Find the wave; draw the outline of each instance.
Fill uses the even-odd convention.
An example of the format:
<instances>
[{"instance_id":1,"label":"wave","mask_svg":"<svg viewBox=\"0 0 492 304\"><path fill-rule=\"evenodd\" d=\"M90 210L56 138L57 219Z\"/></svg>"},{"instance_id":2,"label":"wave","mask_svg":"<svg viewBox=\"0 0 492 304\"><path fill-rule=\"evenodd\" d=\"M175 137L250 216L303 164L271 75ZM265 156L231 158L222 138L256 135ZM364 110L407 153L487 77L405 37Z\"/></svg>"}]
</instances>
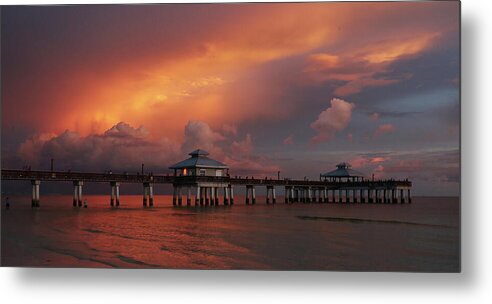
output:
<instances>
[{"instance_id":1,"label":"wave","mask_svg":"<svg viewBox=\"0 0 492 304\"><path fill-rule=\"evenodd\" d=\"M392 220L367 219L356 218L338 217L329 217L307 216L295 216L302 220L321 220L335 222L339 222L362 223L371 223L394 224L408 225L421 226L441 228L456 228L452 226L434 224L422 223Z\"/></svg>"}]
</instances>

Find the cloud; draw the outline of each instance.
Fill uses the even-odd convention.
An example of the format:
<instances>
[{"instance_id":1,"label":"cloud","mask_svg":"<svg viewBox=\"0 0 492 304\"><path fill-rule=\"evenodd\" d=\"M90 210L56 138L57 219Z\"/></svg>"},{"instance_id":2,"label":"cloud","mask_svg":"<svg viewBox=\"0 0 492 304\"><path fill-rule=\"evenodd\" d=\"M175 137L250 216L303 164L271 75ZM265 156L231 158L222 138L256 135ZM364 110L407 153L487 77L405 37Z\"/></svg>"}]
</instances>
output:
<instances>
[{"instance_id":1,"label":"cloud","mask_svg":"<svg viewBox=\"0 0 492 304\"><path fill-rule=\"evenodd\" d=\"M361 92L365 87L384 86L396 83L411 78L412 74L405 72L395 74L391 67L392 64L400 60L416 56L435 47L436 43L439 39L440 35L434 32L420 32L422 33L403 34L404 37L395 37L383 40L374 40L357 48L342 50L339 54L327 53L317 53L307 56L307 66L304 71L309 81L316 85L323 84L329 82L334 82L336 87L333 93L339 96L348 96Z\"/></svg>"},{"instance_id":2,"label":"cloud","mask_svg":"<svg viewBox=\"0 0 492 304\"><path fill-rule=\"evenodd\" d=\"M233 141L231 148L234 155L247 156L249 156L253 150L253 146L251 134L247 134L245 138L241 141Z\"/></svg>"},{"instance_id":3,"label":"cloud","mask_svg":"<svg viewBox=\"0 0 492 304\"><path fill-rule=\"evenodd\" d=\"M217 152L217 143L221 141L225 140L225 136L219 133L212 130L210 126L206 123L201 121L189 121L185 127L185 141L183 145L184 149L191 151L198 148L206 150L211 153Z\"/></svg>"},{"instance_id":4,"label":"cloud","mask_svg":"<svg viewBox=\"0 0 492 304\"><path fill-rule=\"evenodd\" d=\"M237 126L230 124L224 124L222 127L222 131L226 134L237 135Z\"/></svg>"},{"instance_id":5,"label":"cloud","mask_svg":"<svg viewBox=\"0 0 492 304\"><path fill-rule=\"evenodd\" d=\"M286 145L292 145L294 142L293 135L291 135L287 136L283 141L283 144Z\"/></svg>"},{"instance_id":6,"label":"cloud","mask_svg":"<svg viewBox=\"0 0 492 304\"><path fill-rule=\"evenodd\" d=\"M144 127L135 128L124 122L120 122L102 134L95 134L83 137L79 133L67 130L58 135L47 138L40 136L35 136L25 141L19 148L19 154L23 161L28 162L34 168L48 164L51 158L55 158L55 167L59 170L95 170L99 172L108 169L124 171L138 170L141 163L145 163L151 167L163 169L174 159L179 155L179 146L165 138L153 142Z\"/></svg>"},{"instance_id":7,"label":"cloud","mask_svg":"<svg viewBox=\"0 0 492 304\"><path fill-rule=\"evenodd\" d=\"M315 121L310 125L312 129L316 130L319 133L311 139L311 143L319 143L328 141L332 139L335 135L335 133L340 131L346 128L350 122L352 114L352 111L355 105L344 100L336 98L333 98L330 102L330 107L320 113L316 121Z\"/></svg>"},{"instance_id":8,"label":"cloud","mask_svg":"<svg viewBox=\"0 0 492 304\"><path fill-rule=\"evenodd\" d=\"M459 149L453 150L442 150L399 152L396 151L392 152L372 153L359 155L349 160L353 167L368 173L368 177L374 173L376 178L390 178L403 179L407 178L416 181L420 181L446 183L455 183L459 181L460 172L459 169Z\"/></svg>"},{"instance_id":9,"label":"cloud","mask_svg":"<svg viewBox=\"0 0 492 304\"><path fill-rule=\"evenodd\" d=\"M52 134L42 134L34 136L26 140L19 146L17 155L19 164L30 165L34 170L47 168L51 158L55 158L55 170L101 171L110 170L117 172L127 171L131 172L138 171L142 163L155 173L166 173L170 165L187 157L189 152L195 149L203 149L208 151L211 157L229 165L231 169L231 174L245 174L262 176L266 174L271 174L278 171L279 167L270 163L271 161L260 155L254 154L254 145L252 135L248 134L241 140L230 134L228 136L212 129L207 123L200 121L189 121L184 129L185 137L181 144L165 138L153 138L150 133L142 126L136 128L125 122L120 122L102 133L83 136L76 132L67 130L58 135Z\"/></svg>"},{"instance_id":10,"label":"cloud","mask_svg":"<svg viewBox=\"0 0 492 304\"><path fill-rule=\"evenodd\" d=\"M394 132L395 128L396 127L392 124L382 124L381 123L374 133L374 137L378 137L384 134L390 133Z\"/></svg>"},{"instance_id":11,"label":"cloud","mask_svg":"<svg viewBox=\"0 0 492 304\"><path fill-rule=\"evenodd\" d=\"M370 119L373 121L378 121L379 119L380 114L379 116L379 114L375 112L376 113L372 113L370 116Z\"/></svg>"},{"instance_id":12,"label":"cloud","mask_svg":"<svg viewBox=\"0 0 492 304\"><path fill-rule=\"evenodd\" d=\"M388 61L374 62L369 60L356 51L351 50L347 53L340 55L341 56L326 53L322 54L314 54L307 57L308 66L304 70L308 84L317 85L329 83L333 83L335 87L334 94L341 96L349 96L361 92L365 87L384 86L396 83L410 78L412 75L408 73L404 73L392 75L390 73L390 65L393 61L397 61L400 57L395 57Z\"/></svg>"},{"instance_id":13,"label":"cloud","mask_svg":"<svg viewBox=\"0 0 492 304\"><path fill-rule=\"evenodd\" d=\"M386 157L374 157L370 159L370 163L375 164L381 163L386 161L387 160L389 159Z\"/></svg>"},{"instance_id":14,"label":"cloud","mask_svg":"<svg viewBox=\"0 0 492 304\"><path fill-rule=\"evenodd\" d=\"M387 75L391 64L408 56L415 56L435 46L435 33L459 29L459 5L455 3L413 3L409 5L398 3L304 3L300 4L248 4L239 6L216 4L205 7L189 5L164 5L94 8L82 7L32 8L15 7L6 9L4 18L8 32L5 53L10 55L3 68L6 74L3 107L6 124L26 124L41 132L61 132L67 128L84 135L102 132L122 120L134 125L144 124L154 134L177 140L183 139L175 136L189 120L225 123L238 123L265 115L289 119L296 107L286 107L283 92L300 78L307 78L310 85L334 84L336 96L348 96L370 86L382 86L402 80L400 75ZM267 77L258 77L255 73L259 68L283 60L286 66L308 56L307 77L300 75L305 63L288 73L276 71ZM18 108L33 109L19 114ZM161 128L164 120L169 127ZM44 45L40 50L32 45ZM283 83L277 82L280 75ZM91 23L83 22L89 18Z\"/></svg>"}]
</instances>

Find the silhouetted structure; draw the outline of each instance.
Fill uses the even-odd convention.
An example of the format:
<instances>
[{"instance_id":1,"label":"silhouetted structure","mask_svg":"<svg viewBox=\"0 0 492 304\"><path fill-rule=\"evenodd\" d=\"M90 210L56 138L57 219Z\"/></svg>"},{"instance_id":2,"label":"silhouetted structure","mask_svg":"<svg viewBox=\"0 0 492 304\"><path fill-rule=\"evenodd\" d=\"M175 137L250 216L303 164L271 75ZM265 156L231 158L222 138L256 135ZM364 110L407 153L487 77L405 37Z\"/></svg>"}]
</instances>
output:
<instances>
[{"instance_id":1,"label":"silhouetted structure","mask_svg":"<svg viewBox=\"0 0 492 304\"><path fill-rule=\"evenodd\" d=\"M232 205L234 201L234 186L242 185L246 187L246 204L256 204L256 187L263 186L267 189L266 203L276 203L276 187L283 187L285 191L284 200L286 204L299 202L306 203L314 202L321 203L411 203L411 192L412 182L407 180L365 180L363 174L350 168L350 163L339 163L336 170L320 175L320 181L282 179L258 179L252 178L230 177L228 173L228 166L208 157L208 152L199 149L189 153L191 157L170 167L174 171L174 175L133 174L103 173L62 172L48 171L14 170L2 170L1 175L3 180L20 180L31 181L32 187L32 208L38 208L40 203L39 190L41 181L73 181L74 189L73 207L82 207L82 186L88 182L105 182L110 184L111 190L110 205L118 207L120 198L119 186L123 183L139 183L143 185L143 207L152 207L154 203L153 192L153 184L173 183L173 205L182 205L182 190L186 191L186 202L190 207L193 191L195 198L195 206L219 205L219 192L222 192L224 205Z\"/></svg>"}]
</instances>

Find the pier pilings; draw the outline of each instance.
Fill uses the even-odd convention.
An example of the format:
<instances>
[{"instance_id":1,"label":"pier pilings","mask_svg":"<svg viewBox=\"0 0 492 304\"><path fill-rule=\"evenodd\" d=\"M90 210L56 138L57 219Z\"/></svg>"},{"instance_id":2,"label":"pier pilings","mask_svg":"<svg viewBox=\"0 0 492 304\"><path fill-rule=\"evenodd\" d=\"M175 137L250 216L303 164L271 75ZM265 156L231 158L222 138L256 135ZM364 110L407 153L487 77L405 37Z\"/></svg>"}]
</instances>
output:
<instances>
[{"instance_id":1,"label":"pier pilings","mask_svg":"<svg viewBox=\"0 0 492 304\"><path fill-rule=\"evenodd\" d=\"M31 181L32 187L32 194L31 207L34 208L39 208L40 206L40 181L38 180L33 180Z\"/></svg>"},{"instance_id":2,"label":"pier pilings","mask_svg":"<svg viewBox=\"0 0 492 304\"><path fill-rule=\"evenodd\" d=\"M82 205L82 196L83 192L82 189L84 183L81 181L75 181L73 182L74 188L73 207L81 207Z\"/></svg>"}]
</instances>

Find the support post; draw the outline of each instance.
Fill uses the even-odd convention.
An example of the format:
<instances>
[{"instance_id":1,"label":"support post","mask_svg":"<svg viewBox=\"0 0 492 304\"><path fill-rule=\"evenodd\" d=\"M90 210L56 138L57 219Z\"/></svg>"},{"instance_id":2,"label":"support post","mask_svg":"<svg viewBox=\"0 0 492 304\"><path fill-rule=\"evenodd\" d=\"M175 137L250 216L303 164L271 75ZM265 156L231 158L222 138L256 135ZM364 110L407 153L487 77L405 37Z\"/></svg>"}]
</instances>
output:
<instances>
[{"instance_id":1,"label":"support post","mask_svg":"<svg viewBox=\"0 0 492 304\"><path fill-rule=\"evenodd\" d=\"M177 190L175 185L173 185L173 206L176 206L177 204Z\"/></svg>"},{"instance_id":2,"label":"support post","mask_svg":"<svg viewBox=\"0 0 492 304\"><path fill-rule=\"evenodd\" d=\"M215 192L214 194L215 200L215 206L218 206L219 204L219 194L218 187L214 187L216 188L213 188Z\"/></svg>"},{"instance_id":3,"label":"support post","mask_svg":"<svg viewBox=\"0 0 492 304\"><path fill-rule=\"evenodd\" d=\"M256 197L255 188L256 187L252 186L252 204L254 205L256 201Z\"/></svg>"},{"instance_id":4,"label":"support post","mask_svg":"<svg viewBox=\"0 0 492 304\"><path fill-rule=\"evenodd\" d=\"M271 190L272 196L272 203L275 204L276 204L276 193L275 188L273 185Z\"/></svg>"},{"instance_id":5,"label":"support post","mask_svg":"<svg viewBox=\"0 0 492 304\"><path fill-rule=\"evenodd\" d=\"M116 200L116 207L119 207L120 203L120 187L119 189L120 183L115 183Z\"/></svg>"},{"instance_id":6,"label":"support post","mask_svg":"<svg viewBox=\"0 0 492 304\"><path fill-rule=\"evenodd\" d=\"M40 199L40 181L38 180L33 180L31 181L32 187L32 208L35 208L40 207L40 203L39 205Z\"/></svg>"},{"instance_id":7,"label":"support post","mask_svg":"<svg viewBox=\"0 0 492 304\"><path fill-rule=\"evenodd\" d=\"M110 202L110 206L113 207L114 205L115 188L115 187L112 181L110 184L111 189Z\"/></svg>"},{"instance_id":8,"label":"support post","mask_svg":"<svg viewBox=\"0 0 492 304\"><path fill-rule=\"evenodd\" d=\"M191 188L192 187L188 186L187 191L187 206L191 206Z\"/></svg>"},{"instance_id":9,"label":"support post","mask_svg":"<svg viewBox=\"0 0 492 304\"><path fill-rule=\"evenodd\" d=\"M404 190L402 189L400 189L400 203L403 204L405 203L404 192Z\"/></svg>"},{"instance_id":10,"label":"support post","mask_svg":"<svg viewBox=\"0 0 492 304\"><path fill-rule=\"evenodd\" d=\"M83 182L78 182L78 207L81 207L82 205L82 190Z\"/></svg>"},{"instance_id":11,"label":"support post","mask_svg":"<svg viewBox=\"0 0 492 304\"><path fill-rule=\"evenodd\" d=\"M229 203L229 186L227 186L223 188L224 194L224 204L226 207Z\"/></svg>"},{"instance_id":12,"label":"support post","mask_svg":"<svg viewBox=\"0 0 492 304\"><path fill-rule=\"evenodd\" d=\"M214 206L215 202L214 204L215 200L215 188L213 187L208 188L211 190L209 190L210 192L210 206Z\"/></svg>"},{"instance_id":13,"label":"support post","mask_svg":"<svg viewBox=\"0 0 492 304\"><path fill-rule=\"evenodd\" d=\"M270 202L270 186L267 186L266 189L266 204L269 204Z\"/></svg>"},{"instance_id":14,"label":"support post","mask_svg":"<svg viewBox=\"0 0 492 304\"><path fill-rule=\"evenodd\" d=\"M204 191L205 197L205 206L209 206L209 202L210 204L209 199L210 195L209 193L210 189L209 187L205 187L205 193Z\"/></svg>"},{"instance_id":15,"label":"support post","mask_svg":"<svg viewBox=\"0 0 492 304\"><path fill-rule=\"evenodd\" d=\"M74 181L74 190L73 203L73 207L76 207L77 205L78 189L78 187ZM33 196L34 198L34 195Z\"/></svg>"},{"instance_id":16,"label":"support post","mask_svg":"<svg viewBox=\"0 0 492 304\"><path fill-rule=\"evenodd\" d=\"M230 205L233 205L234 201L234 193L233 186L231 185L229 185L230 199Z\"/></svg>"},{"instance_id":17,"label":"support post","mask_svg":"<svg viewBox=\"0 0 492 304\"><path fill-rule=\"evenodd\" d=\"M412 202L411 195L411 191L412 190L408 189L407 198L408 196L408 203L411 204Z\"/></svg>"},{"instance_id":18,"label":"support post","mask_svg":"<svg viewBox=\"0 0 492 304\"><path fill-rule=\"evenodd\" d=\"M150 183L148 185L149 202L149 207L153 207L154 203L153 192L153 185L154 184Z\"/></svg>"},{"instance_id":19,"label":"support post","mask_svg":"<svg viewBox=\"0 0 492 304\"><path fill-rule=\"evenodd\" d=\"M114 182L110 182L111 190L110 206L113 207L115 204L115 200L116 202L116 206L119 206L119 184L120 183L112 181Z\"/></svg>"},{"instance_id":20,"label":"support post","mask_svg":"<svg viewBox=\"0 0 492 304\"><path fill-rule=\"evenodd\" d=\"M40 183L39 181L36 185L36 207L40 208Z\"/></svg>"},{"instance_id":21,"label":"support post","mask_svg":"<svg viewBox=\"0 0 492 304\"><path fill-rule=\"evenodd\" d=\"M249 194L250 190L249 186L246 186L246 194L245 201L246 205L249 205Z\"/></svg>"},{"instance_id":22,"label":"support post","mask_svg":"<svg viewBox=\"0 0 492 304\"><path fill-rule=\"evenodd\" d=\"M196 190L195 202L195 206L202 205L203 205L203 198L201 198L200 187L201 186L197 185Z\"/></svg>"},{"instance_id":23,"label":"support post","mask_svg":"<svg viewBox=\"0 0 492 304\"><path fill-rule=\"evenodd\" d=\"M147 201L148 191L148 187L146 183L144 183L143 186L143 207L147 207Z\"/></svg>"},{"instance_id":24,"label":"support post","mask_svg":"<svg viewBox=\"0 0 492 304\"><path fill-rule=\"evenodd\" d=\"M181 206L182 206L182 191L181 193L182 188L180 185L178 188L177 186L178 198L178 205Z\"/></svg>"}]
</instances>

